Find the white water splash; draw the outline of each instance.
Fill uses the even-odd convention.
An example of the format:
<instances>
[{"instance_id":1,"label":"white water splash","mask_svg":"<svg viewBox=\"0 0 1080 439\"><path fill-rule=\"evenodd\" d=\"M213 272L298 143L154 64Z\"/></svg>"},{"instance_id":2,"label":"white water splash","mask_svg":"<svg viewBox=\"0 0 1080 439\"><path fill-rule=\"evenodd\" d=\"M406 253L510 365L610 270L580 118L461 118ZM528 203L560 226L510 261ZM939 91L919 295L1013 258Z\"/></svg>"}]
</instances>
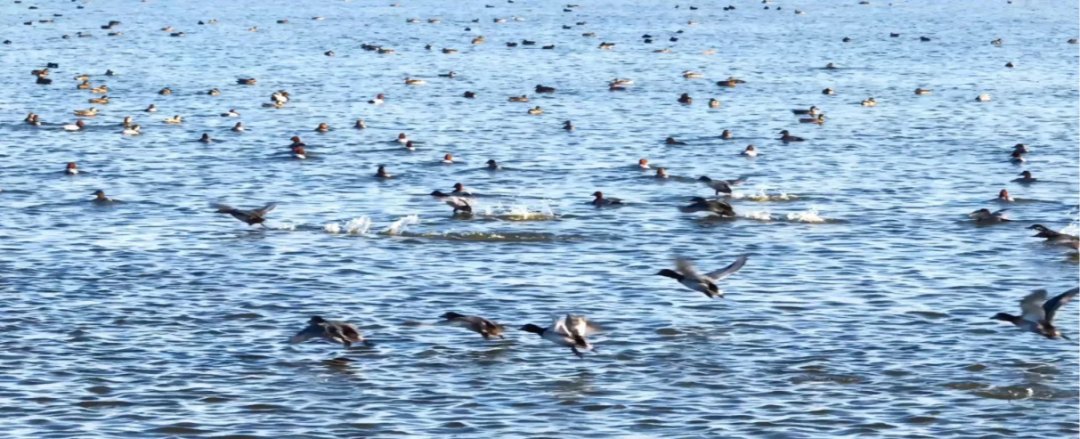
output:
<instances>
[{"instance_id":1,"label":"white water splash","mask_svg":"<svg viewBox=\"0 0 1080 439\"><path fill-rule=\"evenodd\" d=\"M825 219L819 216L818 211L814 208L807 210L808 211L788 213L786 217L788 221L810 223L824 223Z\"/></svg>"},{"instance_id":2,"label":"white water splash","mask_svg":"<svg viewBox=\"0 0 1080 439\"><path fill-rule=\"evenodd\" d=\"M279 224L275 224L272 228L277 230L281 230L292 231L296 229L296 225L292 223L277 223Z\"/></svg>"},{"instance_id":3,"label":"white water splash","mask_svg":"<svg viewBox=\"0 0 1080 439\"><path fill-rule=\"evenodd\" d=\"M366 216L362 216L343 223L329 223L324 225L324 230L331 234L365 235L369 232L371 224L370 218Z\"/></svg>"},{"instance_id":4,"label":"white water splash","mask_svg":"<svg viewBox=\"0 0 1080 439\"><path fill-rule=\"evenodd\" d=\"M781 191L769 193L769 187L759 187L755 193L751 194L733 194L731 198L738 199L742 199L759 202L776 201L790 201L800 199L797 195L785 193Z\"/></svg>"},{"instance_id":5,"label":"white water splash","mask_svg":"<svg viewBox=\"0 0 1080 439\"><path fill-rule=\"evenodd\" d=\"M771 216L770 212L766 211L758 211L754 212L746 213L739 215L743 218L762 221L770 221L774 219Z\"/></svg>"},{"instance_id":6,"label":"white water splash","mask_svg":"<svg viewBox=\"0 0 1080 439\"><path fill-rule=\"evenodd\" d=\"M393 222L384 232L385 234L394 235L398 235L407 230L408 226L418 225L420 222L419 216L414 214L403 217Z\"/></svg>"},{"instance_id":7,"label":"white water splash","mask_svg":"<svg viewBox=\"0 0 1080 439\"><path fill-rule=\"evenodd\" d=\"M542 201L539 206L531 206L520 204L504 205L500 203L493 206L483 206L482 215L488 217L502 217L513 220L530 220L552 218L555 216L553 211L550 206L546 201Z\"/></svg>"}]
</instances>

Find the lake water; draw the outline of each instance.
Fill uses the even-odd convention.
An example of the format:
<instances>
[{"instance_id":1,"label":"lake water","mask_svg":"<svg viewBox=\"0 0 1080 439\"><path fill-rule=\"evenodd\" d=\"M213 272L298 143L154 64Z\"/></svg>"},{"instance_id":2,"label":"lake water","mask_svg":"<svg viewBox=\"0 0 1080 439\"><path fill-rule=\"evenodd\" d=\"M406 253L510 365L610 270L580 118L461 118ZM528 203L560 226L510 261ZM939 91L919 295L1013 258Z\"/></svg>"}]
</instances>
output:
<instances>
[{"instance_id":1,"label":"lake water","mask_svg":"<svg viewBox=\"0 0 1080 439\"><path fill-rule=\"evenodd\" d=\"M745 0L674 8L674 2L585 0L569 13L558 2L402 0L401 8L383 2L35 1L1 4L0 87L0 294L0 429L6 437L628 437L1075 437L1080 431L1080 364L1076 342L1044 339L988 318L996 312L1018 312L1018 300L1036 287L1059 293L1078 284L1077 261L1068 248L1048 245L1023 228L1036 223L1078 233L1078 49L1065 41L1080 36L1077 2L1045 1L776 1L768 6ZM584 314L605 328L584 360L517 327L570 312ZM750 262L721 285L727 298L711 300L655 273L683 254L704 270L720 268L745 252ZM718 221L675 209L711 191L693 178L750 176L731 202L740 217ZM374 345L347 350L327 343L286 344L313 314L355 323ZM432 325L446 310L480 315L511 325L506 341L487 341L465 330ZM452 217L449 207L426 194L458 182L479 193L473 218ZM265 228L247 226L207 207L213 201L251 208L277 201ZM111 104L92 106L72 78L81 72L110 87ZM977 226L966 215L979 208L1008 208L1012 223ZM83 132L64 132L74 109L101 108ZM1057 317L1063 333L1080 338L1077 304L1069 304ZM828 115L825 125L800 124L790 110L814 105ZM587 203L597 189L628 204L599 211ZM302 135L311 158L294 161L286 148L292 135ZM641 157L679 177L661 181L635 167ZM119 122L129 114L144 128L140 137L121 136ZM285 109L261 108L275 89L291 92ZM104 208L88 201L97 188L125 202ZM36 85L30 72L51 62L53 85ZM1007 161L1016 142L1032 148L1025 165ZM608 92L606 81L619 76L635 80L626 92ZM400 131L419 141L414 153L391 141ZM1009 182L1026 169L1044 181L1026 186ZM782 128L809 140L788 145L776 140ZM1021 201L1003 207L994 198L1003 187ZM384 182L371 177L380 163L397 177ZM361 50L361 43L394 48L393 56ZM714 84L730 75L747 81L733 89ZM68 178L61 170L75 160L84 173ZM21 123L28 112L40 114L44 127ZM755 160L738 155L748 143L762 152ZM534 95L537 83L559 88L553 95ZM120 38L99 27L119 19ZM209 145L194 142L204 131L221 141ZM489 158L506 167L498 173L482 169ZM187 118L181 126L161 123L172 114ZM426 86L406 87L404 77L423 78ZM250 129L243 134L228 131L238 119ZM701 71L705 79L683 79L683 70ZM681 92L696 98L691 106L675 102ZM257 77L256 86L235 85L240 77ZM438 164L448 152L465 164ZM522 93L534 98L527 104L506 101ZM385 106L365 103L385 92ZM665 146L668 135L689 145ZM166 25L188 36L170 38ZM233 108L240 119L217 116ZM334 131L312 132L323 121ZM534 39L536 46L504 45ZM872 95L878 107L859 106Z\"/></svg>"}]
</instances>

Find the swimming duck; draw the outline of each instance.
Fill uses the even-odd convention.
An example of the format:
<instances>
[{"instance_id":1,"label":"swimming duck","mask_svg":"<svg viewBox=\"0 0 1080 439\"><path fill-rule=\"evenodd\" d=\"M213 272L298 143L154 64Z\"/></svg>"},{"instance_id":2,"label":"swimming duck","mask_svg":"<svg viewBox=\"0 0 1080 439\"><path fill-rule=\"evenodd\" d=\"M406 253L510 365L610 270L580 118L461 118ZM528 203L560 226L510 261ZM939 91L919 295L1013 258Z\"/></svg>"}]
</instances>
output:
<instances>
[{"instance_id":1,"label":"swimming duck","mask_svg":"<svg viewBox=\"0 0 1080 439\"><path fill-rule=\"evenodd\" d=\"M74 124L68 124L61 127L66 131L80 131L85 128L85 124L83 120L79 120Z\"/></svg>"},{"instance_id":2,"label":"swimming duck","mask_svg":"<svg viewBox=\"0 0 1080 439\"><path fill-rule=\"evenodd\" d=\"M396 53L394 49L388 48L384 48L380 47L376 50L378 54L394 54Z\"/></svg>"},{"instance_id":3,"label":"swimming duck","mask_svg":"<svg viewBox=\"0 0 1080 439\"><path fill-rule=\"evenodd\" d=\"M404 81L406 85L411 85L415 86L422 85L426 84L426 81L418 79L412 79L407 77Z\"/></svg>"},{"instance_id":4,"label":"swimming duck","mask_svg":"<svg viewBox=\"0 0 1080 439\"><path fill-rule=\"evenodd\" d=\"M308 326L289 339L289 343L293 344L302 343L313 338L317 338L332 343L341 343L347 350L354 343L360 343L364 342L363 338L355 325L340 321L328 321L318 316L314 316L309 319Z\"/></svg>"},{"instance_id":5,"label":"swimming duck","mask_svg":"<svg viewBox=\"0 0 1080 439\"><path fill-rule=\"evenodd\" d=\"M748 145L745 149L741 154L741 155L749 157L757 157L758 153L756 147L753 145Z\"/></svg>"},{"instance_id":6,"label":"swimming duck","mask_svg":"<svg viewBox=\"0 0 1080 439\"><path fill-rule=\"evenodd\" d=\"M444 48L440 51L444 54L456 54L458 53L458 49Z\"/></svg>"},{"instance_id":7,"label":"swimming duck","mask_svg":"<svg viewBox=\"0 0 1080 439\"><path fill-rule=\"evenodd\" d=\"M48 85L52 83L52 79L42 76L40 76L36 78L36 84L43 85Z\"/></svg>"},{"instance_id":8,"label":"swimming duck","mask_svg":"<svg viewBox=\"0 0 1080 439\"><path fill-rule=\"evenodd\" d=\"M611 43L603 42L598 46L601 50L611 50L615 48L615 43Z\"/></svg>"},{"instance_id":9,"label":"swimming duck","mask_svg":"<svg viewBox=\"0 0 1080 439\"><path fill-rule=\"evenodd\" d=\"M989 94L979 94L976 98L975 100L979 102L987 102L992 100L991 95Z\"/></svg>"},{"instance_id":10,"label":"swimming duck","mask_svg":"<svg viewBox=\"0 0 1080 439\"><path fill-rule=\"evenodd\" d=\"M301 146L295 145L290 147L291 151L291 157L295 159L303 160L307 158L306 150Z\"/></svg>"},{"instance_id":11,"label":"swimming duck","mask_svg":"<svg viewBox=\"0 0 1080 439\"><path fill-rule=\"evenodd\" d=\"M706 212L714 213L722 217L727 216L733 217L736 216L735 211L729 203L719 200L710 200L700 197L693 197L691 205L679 207L680 211L685 213Z\"/></svg>"},{"instance_id":12,"label":"swimming duck","mask_svg":"<svg viewBox=\"0 0 1080 439\"><path fill-rule=\"evenodd\" d=\"M932 40L928 37L922 36L920 37L920 41L924 42L928 42Z\"/></svg>"},{"instance_id":13,"label":"swimming duck","mask_svg":"<svg viewBox=\"0 0 1080 439\"><path fill-rule=\"evenodd\" d=\"M368 101L369 104L378 105L382 105L384 102L384 98L385 98L384 94L379 93L374 99Z\"/></svg>"},{"instance_id":14,"label":"swimming duck","mask_svg":"<svg viewBox=\"0 0 1080 439\"><path fill-rule=\"evenodd\" d=\"M476 93L471 91L465 91L463 95L464 97L465 98L472 99L476 97Z\"/></svg>"},{"instance_id":15,"label":"swimming duck","mask_svg":"<svg viewBox=\"0 0 1080 439\"><path fill-rule=\"evenodd\" d=\"M715 195L719 195L720 193L731 194L733 193L732 186L736 186L740 185L746 181L748 177L739 177L738 179L730 180L715 180L703 175L697 180L704 183L715 191Z\"/></svg>"},{"instance_id":16,"label":"swimming duck","mask_svg":"<svg viewBox=\"0 0 1080 439\"><path fill-rule=\"evenodd\" d=\"M727 140L729 139L733 139L733 134L731 130L730 130L724 129L726 130L723 130L720 137L723 139Z\"/></svg>"},{"instance_id":17,"label":"swimming duck","mask_svg":"<svg viewBox=\"0 0 1080 439\"><path fill-rule=\"evenodd\" d=\"M835 91L833 89L829 88L825 88L822 92L822 94L827 95L834 95L835 93Z\"/></svg>"},{"instance_id":18,"label":"swimming duck","mask_svg":"<svg viewBox=\"0 0 1080 439\"><path fill-rule=\"evenodd\" d=\"M198 141L202 143L210 143L214 141L215 140L211 138L208 133L203 133Z\"/></svg>"},{"instance_id":19,"label":"swimming duck","mask_svg":"<svg viewBox=\"0 0 1080 439\"><path fill-rule=\"evenodd\" d=\"M40 126L42 123L40 120L38 115L30 112L24 120L27 124L36 126Z\"/></svg>"},{"instance_id":20,"label":"swimming duck","mask_svg":"<svg viewBox=\"0 0 1080 439\"><path fill-rule=\"evenodd\" d=\"M230 109L229 111L225 113L221 113L221 117L240 117L240 113L238 112L234 109Z\"/></svg>"},{"instance_id":21,"label":"swimming duck","mask_svg":"<svg viewBox=\"0 0 1080 439\"><path fill-rule=\"evenodd\" d=\"M335 56L335 52L333 51L328 51L324 52L324 55L328 57L333 57Z\"/></svg>"},{"instance_id":22,"label":"swimming duck","mask_svg":"<svg viewBox=\"0 0 1080 439\"><path fill-rule=\"evenodd\" d=\"M454 164L455 162L453 157L452 154L446 154L445 153L444 158L441 162L441 163L446 164Z\"/></svg>"},{"instance_id":23,"label":"swimming duck","mask_svg":"<svg viewBox=\"0 0 1080 439\"><path fill-rule=\"evenodd\" d=\"M876 107L876 102L875 98L871 97L861 102L861 105L865 107Z\"/></svg>"},{"instance_id":24,"label":"swimming duck","mask_svg":"<svg viewBox=\"0 0 1080 439\"><path fill-rule=\"evenodd\" d=\"M686 142L679 141L672 137L669 137L665 139L665 144L668 145L686 145Z\"/></svg>"},{"instance_id":25,"label":"swimming duck","mask_svg":"<svg viewBox=\"0 0 1080 439\"><path fill-rule=\"evenodd\" d=\"M148 112L157 112L157 107L153 104L151 104L143 111Z\"/></svg>"},{"instance_id":26,"label":"swimming duck","mask_svg":"<svg viewBox=\"0 0 1080 439\"><path fill-rule=\"evenodd\" d=\"M990 43L993 45L999 46L1003 45L1003 40L999 38L994 40Z\"/></svg>"},{"instance_id":27,"label":"swimming duck","mask_svg":"<svg viewBox=\"0 0 1080 439\"><path fill-rule=\"evenodd\" d=\"M126 128L121 131L121 135L132 136L137 136L141 134L141 127L137 124Z\"/></svg>"},{"instance_id":28,"label":"swimming duck","mask_svg":"<svg viewBox=\"0 0 1080 439\"><path fill-rule=\"evenodd\" d=\"M721 105L720 101L714 98L710 98L708 102L708 107L711 108L719 108Z\"/></svg>"},{"instance_id":29,"label":"swimming duck","mask_svg":"<svg viewBox=\"0 0 1080 439\"><path fill-rule=\"evenodd\" d=\"M1011 62L1007 62L1005 65L1006 68L1014 68L1015 66L1015 64L1014 63L1010 61Z\"/></svg>"},{"instance_id":30,"label":"swimming duck","mask_svg":"<svg viewBox=\"0 0 1080 439\"><path fill-rule=\"evenodd\" d=\"M374 178L388 179L393 177L393 175L386 172L385 167L384 165L379 165L377 169L377 171Z\"/></svg>"},{"instance_id":31,"label":"swimming duck","mask_svg":"<svg viewBox=\"0 0 1080 439\"><path fill-rule=\"evenodd\" d=\"M508 47L517 47L518 45L518 43L516 42L507 42L506 45Z\"/></svg>"},{"instance_id":32,"label":"swimming duck","mask_svg":"<svg viewBox=\"0 0 1080 439\"><path fill-rule=\"evenodd\" d=\"M231 129L231 131L236 132L241 132L245 131L245 127L242 124L242 122L237 122Z\"/></svg>"},{"instance_id":33,"label":"swimming duck","mask_svg":"<svg viewBox=\"0 0 1080 439\"><path fill-rule=\"evenodd\" d=\"M1009 322L1025 331L1041 335L1049 339L1055 339L1059 338L1070 339L1053 326L1053 320L1058 310L1076 297L1080 288L1074 288L1047 300L1048 292L1042 288L1027 295L1020 301L1021 315L1017 316L1006 313L997 313L991 319Z\"/></svg>"},{"instance_id":34,"label":"swimming duck","mask_svg":"<svg viewBox=\"0 0 1080 439\"><path fill-rule=\"evenodd\" d=\"M917 95L927 95L932 93L932 90L927 89L917 88L914 93Z\"/></svg>"},{"instance_id":35,"label":"swimming duck","mask_svg":"<svg viewBox=\"0 0 1080 439\"><path fill-rule=\"evenodd\" d=\"M529 98L525 95L523 95L519 97L510 97L509 100L511 102L529 102Z\"/></svg>"},{"instance_id":36,"label":"swimming duck","mask_svg":"<svg viewBox=\"0 0 1080 439\"><path fill-rule=\"evenodd\" d=\"M69 162L66 166L64 173L67 175L77 175L79 172L77 165L75 162Z\"/></svg>"},{"instance_id":37,"label":"swimming duck","mask_svg":"<svg viewBox=\"0 0 1080 439\"><path fill-rule=\"evenodd\" d=\"M1071 242L1080 241L1080 237L1059 232L1050 229L1040 224L1035 224L1028 227L1026 229L1039 231L1040 232L1032 237L1037 237L1044 238L1048 241L1053 242Z\"/></svg>"},{"instance_id":38,"label":"swimming duck","mask_svg":"<svg viewBox=\"0 0 1080 439\"><path fill-rule=\"evenodd\" d=\"M215 88L210 90L206 93L210 96L220 96L221 92L217 89Z\"/></svg>"},{"instance_id":39,"label":"swimming duck","mask_svg":"<svg viewBox=\"0 0 1080 439\"><path fill-rule=\"evenodd\" d=\"M815 116L819 114L819 110L817 106L812 106L808 109L798 109L790 110L796 115L808 115Z\"/></svg>"},{"instance_id":40,"label":"swimming duck","mask_svg":"<svg viewBox=\"0 0 1080 439\"><path fill-rule=\"evenodd\" d=\"M467 215L471 215L473 213L472 206L468 200L460 197L448 196L439 192L437 196L442 199L445 203L453 208L452 215L456 215L460 212Z\"/></svg>"},{"instance_id":41,"label":"swimming duck","mask_svg":"<svg viewBox=\"0 0 1080 439\"><path fill-rule=\"evenodd\" d=\"M184 121L182 117L178 115L174 115L174 117L164 119L163 122L167 124L180 124Z\"/></svg>"},{"instance_id":42,"label":"swimming duck","mask_svg":"<svg viewBox=\"0 0 1080 439\"><path fill-rule=\"evenodd\" d=\"M316 132L325 133L330 131L329 127L327 123L320 123L315 130Z\"/></svg>"},{"instance_id":43,"label":"swimming duck","mask_svg":"<svg viewBox=\"0 0 1080 439\"><path fill-rule=\"evenodd\" d=\"M800 118L799 121L801 123L815 123L820 125L825 123L826 119L824 114L820 114L813 118Z\"/></svg>"},{"instance_id":44,"label":"swimming duck","mask_svg":"<svg viewBox=\"0 0 1080 439\"><path fill-rule=\"evenodd\" d=\"M688 93L684 93L678 98L678 102L684 104L690 104L692 103L692 99L689 95Z\"/></svg>"},{"instance_id":45,"label":"swimming duck","mask_svg":"<svg viewBox=\"0 0 1080 439\"><path fill-rule=\"evenodd\" d=\"M780 140L785 143L792 142L801 142L805 140L803 138L791 135L786 129L780 132L781 136Z\"/></svg>"},{"instance_id":46,"label":"swimming duck","mask_svg":"<svg viewBox=\"0 0 1080 439\"><path fill-rule=\"evenodd\" d=\"M896 38L900 37L900 34L898 33L890 33L889 37L890 36L892 38Z\"/></svg>"},{"instance_id":47,"label":"swimming duck","mask_svg":"<svg viewBox=\"0 0 1080 439\"><path fill-rule=\"evenodd\" d=\"M416 18L409 18L405 21L408 23L414 24L416 23L420 23L421 21L420 19Z\"/></svg>"},{"instance_id":48,"label":"swimming duck","mask_svg":"<svg viewBox=\"0 0 1080 439\"><path fill-rule=\"evenodd\" d=\"M1068 42L1066 43L1071 44L1078 44L1078 39L1074 38L1072 38L1066 41Z\"/></svg>"},{"instance_id":49,"label":"swimming duck","mask_svg":"<svg viewBox=\"0 0 1080 439\"><path fill-rule=\"evenodd\" d=\"M1026 160L1024 157L1024 152L1020 150L1014 150L1011 154L1010 162L1017 164L1025 162Z\"/></svg>"},{"instance_id":50,"label":"swimming duck","mask_svg":"<svg viewBox=\"0 0 1080 439\"><path fill-rule=\"evenodd\" d=\"M216 213L223 214L228 214L236 219L249 225L262 224L265 228L265 216L276 207L276 203L269 203L261 208L250 210L240 210L224 204L213 204L210 206L216 209Z\"/></svg>"},{"instance_id":51,"label":"swimming duck","mask_svg":"<svg viewBox=\"0 0 1080 439\"><path fill-rule=\"evenodd\" d=\"M464 315L454 312L447 312L440 317L447 323L466 328L481 335L486 341L493 337L497 337L501 339L505 338L502 334L505 326L478 316Z\"/></svg>"},{"instance_id":52,"label":"swimming duck","mask_svg":"<svg viewBox=\"0 0 1080 439\"><path fill-rule=\"evenodd\" d=\"M571 121L567 120L565 120L562 128L567 131L574 131L576 128L572 123Z\"/></svg>"},{"instance_id":53,"label":"swimming duck","mask_svg":"<svg viewBox=\"0 0 1080 439\"><path fill-rule=\"evenodd\" d=\"M73 115L84 117L94 117L98 114L98 110L93 107L86 110L75 110Z\"/></svg>"},{"instance_id":54,"label":"swimming duck","mask_svg":"<svg viewBox=\"0 0 1080 439\"><path fill-rule=\"evenodd\" d=\"M74 77L74 80L77 81L81 81L85 82L89 80L89 75L83 74L82 74Z\"/></svg>"},{"instance_id":55,"label":"swimming duck","mask_svg":"<svg viewBox=\"0 0 1080 439\"><path fill-rule=\"evenodd\" d=\"M405 142L404 147L406 150L410 151L414 151L417 149L416 148L413 141L410 140Z\"/></svg>"},{"instance_id":56,"label":"swimming duck","mask_svg":"<svg viewBox=\"0 0 1080 439\"><path fill-rule=\"evenodd\" d=\"M538 93L554 93L556 92L556 88L548 86L541 85L537 85L535 88L535 92Z\"/></svg>"},{"instance_id":57,"label":"swimming duck","mask_svg":"<svg viewBox=\"0 0 1080 439\"><path fill-rule=\"evenodd\" d=\"M528 114L536 115L540 115L543 114L543 110L538 106L528 110Z\"/></svg>"},{"instance_id":58,"label":"swimming duck","mask_svg":"<svg viewBox=\"0 0 1080 439\"><path fill-rule=\"evenodd\" d=\"M486 41L485 37L481 36L479 36L471 40L471 44L481 44L485 42L487 42Z\"/></svg>"},{"instance_id":59,"label":"swimming duck","mask_svg":"<svg viewBox=\"0 0 1080 439\"><path fill-rule=\"evenodd\" d=\"M646 170L651 169L647 159L641 158L638 163L638 168L642 170Z\"/></svg>"},{"instance_id":60,"label":"swimming duck","mask_svg":"<svg viewBox=\"0 0 1080 439\"><path fill-rule=\"evenodd\" d=\"M355 123L353 127L356 129L365 129L368 127L367 126L364 120L360 119L358 119Z\"/></svg>"},{"instance_id":61,"label":"swimming duck","mask_svg":"<svg viewBox=\"0 0 1080 439\"><path fill-rule=\"evenodd\" d=\"M240 85L256 85L258 81L254 78L240 78L236 80L236 83Z\"/></svg>"},{"instance_id":62,"label":"swimming duck","mask_svg":"<svg viewBox=\"0 0 1080 439\"><path fill-rule=\"evenodd\" d=\"M1006 189L1001 189L999 193L997 200L1003 202L1013 202L1016 200L1010 196Z\"/></svg>"},{"instance_id":63,"label":"swimming duck","mask_svg":"<svg viewBox=\"0 0 1080 439\"><path fill-rule=\"evenodd\" d=\"M77 85L77 89L86 90L86 89L90 89L92 87L89 82L88 80L84 80L83 82Z\"/></svg>"},{"instance_id":64,"label":"swimming duck","mask_svg":"<svg viewBox=\"0 0 1080 439\"><path fill-rule=\"evenodd\" d=\"M94 94L103 94L108 93L109 89L107 85L101 85L101 86L90 88L90 92Z\"/></svg>"},{"instance_id":65,"label":"swimming duck","mask_svg":"<svg viewBox=\"0 0 1080 439\"><path fill-rule=\"evenodd\" d=\"M159 90L158 94L161 95L170 95L172 94L172 90L169 88L167 87L160 90Z\"/></svg>"},{"instance_id":66,"label":"swimming duck","mask_svg":"<svg viewBox=\"0 0 1080 439\"><path fill-rule=\"evenodd\" d=\"M669 178L669 176L665 168L657 168L657 171L654 177L660 179L665 179Z\"/></svg>"},{"instance_id":67,"label":"swimming duck","mask_svg":"<svg viewBox=\"0 0 1080 439\"><path fill-rule=\"evenodd\" d=\"M842 40L842 42L847 43L851 42L853 40L849 37L844 37Z\"/></svg>"},{"instance_id":68,"label":"swimming duck","mask_svg":"<svg viewBox=\"0 0 1080 439\"><path fill-rule=\"evenodd\" d=\"M536 44L536 42L535 41L527 40L522 40L521 45L526 46L531 46Z\"/></svg>"},{"instance_id":69,"label":"swimming duck","mask_svg":"<svg viewBox=\"0 0 1080 439\"><path fill-rule=\"evenodd\" d=\"M698 274L690 261L683 258L676 259L676 270L662 269L656 274L674 279L687 288L703 293L710 298L723 297L723 292L717 287L716 283L740 270L747 263L748 255L742 255L728 266L721 269L703 274Z\"/></svg>"},{"instance_id":70,"label":"swimming duck","mask_svg":"<svg viewBox=\"0 0 1080 439\"><path fill-rule=\"evenodd\" d=\"M625 86L632 85L635 83L632 80L623 78L616 78L609 81L609 85L618 86Z\"/></svg>"},{"instance_id":71,"label":"swimming duck","mask_svg":"<svg viewBox=\"0 0 1080 439\"><path fill-rule=\"evenodd\" d=\"M405 133L399 133L398 137L397 137L396 141L400 143L405 143L409 141Z\"/></svg>"},{"instance_id":72,"label":"swimming duck","mask_svg":"<svg viewBox=\"0 0 1080 439\"><path fill-rule=\"evenodd\" d=\"M971 213L968 216L980 223L989 223L1006 222L1011 221L1003 213L1009 209L1002 209L991 213L988 209L984 208Z\"/></svg>"},{"instance_id":73,"label":"swimming duck","mask_svg":"<svg viewBox=\"0 0 1080 439\"><path fill-rule=\"evenodd\" d=\"M307 146L301 139L299 136L294 136L290 138L291 143L289 147L293 147L300 146L300 147Z\"/></svg>"},{"instance_id":74,"label":"swimming duck","mask_svg":"<svg viewBox=\"0 0 1080 439\"><path fill-rule=\"evenodd\" d=\"M563 347L569 347L578 358L584 358L582 351L592 350L593 346L584 338L598 331L598 328L584 317L568 314L563 318L557 318L546 329L533 324L526 324L518 329L538 335L542 338Z\"/></svg>"},{"instance_id":75,"label":"swimming duck","mask_svg":"<svg viewBox=\"0 0 1080 439\"><path fill-rule=\"evenodd\" d=\"M96 197L91 201L96 204L109 204L114 203L118 201L107 197L103 191L104 190L100 190L100 189L91 194Z\"/></svg>"},{"instance_id":76,"label":"swimming duck","mask_svg":"<svg viewBox=\"0 0 1080 439\"><path fill-rule=\"evenodd\" d=\"M489 159L486 163L488 171L489 170L500 170L502 169L500 165L494 160L493 159Z\"/></svg>"},{"instance_id":77,"label":"swimming duck","mask_svg":"<svg viewBox=\"0 0 1080 439\"><path fill-rule=\"evenodd\" d=\"M690 71L688 70L682 72L682 76L685 78L690 79L694 79L703 78L704 76L702 73Z\"/></svg>"},{"instance_id":78,"label":"swimming duck","mask_svg":"<svg viewBox=\"0 0 1080 439\"><path fill-rule=\"evenodd\" d=\"M598 207L609 205L619 205L623 204L622 200L615 198L605 198L602 192L596 191L591 195L595 198L590 203Z\"/></svg>"},{"instance_id":79,"label":"swimming duck","mask_svg":"<svg viewBox=\"0 0 1080 439\"><path fill-rule=\"evenodd\" d=\"M1026 184L1033 183L1039 180L1033 177L1031 171L1024 171L1018 175L1022 177L1012 180L1012 182Z\"/></svg>"}]
</instances>

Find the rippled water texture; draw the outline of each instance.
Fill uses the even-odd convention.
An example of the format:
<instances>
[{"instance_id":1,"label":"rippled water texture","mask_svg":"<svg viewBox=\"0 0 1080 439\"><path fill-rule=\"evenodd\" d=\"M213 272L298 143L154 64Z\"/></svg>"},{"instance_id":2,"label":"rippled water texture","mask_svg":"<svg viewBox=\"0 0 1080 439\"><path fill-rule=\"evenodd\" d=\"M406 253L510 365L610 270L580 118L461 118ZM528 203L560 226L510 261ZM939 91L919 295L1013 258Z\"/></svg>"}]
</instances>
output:
<instances>
[{"instance_id":1,"label":"rippled water texture","mask_svg":"<svg viewBox=\"0 0 1080 439\"><path fill-rule=\"evenodd\" d=\"M700 2L698 11L659 1L582 0L570 13L552 1L403 1L400 8L377 2L26 1L3 4L0 117L0 435L8 437L358 437L362 436L553 437L1077 437L1080 369L1076 342L1043 339L989 319L996 311L1018 312L1018 299L1037 287L1060 293L1078 284L1077 261L1068 248L1048 245L1023 228L1036 223L1077 234L1078 172L1078 47L1078 5L1067 1L844 1L776 0L767 11L757 1ZM606 330L592 339L599 350L583 359L516 327L570 312L587 315ZM727 297L712 300L653 273L685 254L705 270L720 268L744 253L751 255L746 268L720 283ZM354 322L374 345L346 350L328 343L285 343L313 315ZM739 217L716 221L675 208L712 191L694 179L750 177L731 201ZM481 315L511 325L505 341L487 341L463 329L432 325L446 310ZM62 132L91 96L71 79L85 72L113 98L83 132ZM427 194L457 181L477 192L473 218L451 217L451 208ZM247 226L208 207L212 201L250 208L277 201L265 228ZM1003 187L1021 201L1008 206L1011 223L980 227L965 216L978 208L1000 209L994 197ZM790 110L814 105L828 115L825 125L801 124ZM1062 332L1080 338L1076 302L1058 314ZM595 190L627 201L622 207L598 210L587 204ZM662 182L635 167L641 157L679 177ZM311 158L294 161L286 148L290 136L302 135ZM293 100L283 109L261 108L274 90L288 90ZM119 123L128 114L144 127L142 137L121 137ZM53 85L37 86L29 72L51 62ZM103 208L88 201L97 188L125 203ZM1022 166L1007 162L1016 142L1032 149ZM624 92L608 92L606 81L619 76L636 82ZM1027 186L1009 182L1024 169L1045 181ZM400 131L419 142L411 154L392 141ZM782 128L809 141L784 145L775 139ZM371 177L380 163L397 177L384 182ZM47 123L37 129L20 122L31 111ZM392 56L362 50L361 43L394 48ZM730 75L747 81L733 89L714 84ZM738 155L749 143L762 152L755 160ZM78 162L83 175L63 176L68 161ZM537 83L558 88L552 95L534 95ZM206 145L193 141L206 131L220 142ZM489 158L505 166L499 173L482 169ZM118 38L99 27L119 19ZM228 130L239 119L250 129L241 135ZM405 86L404 77L424 78L426 86ZM161 123L174 114L187 118L181 126ZM675 103L681 92L695 97L692 106ZM683 70L701 71L704 79L683 79ZM522 93L534 98L527 104L506 101ZM438 164L450 152L464 164ZM240 77L255 77L257 86L236 85ZM365 103L385 92L385 106ZM668 135L689 144L667 147ZM166 25L188 36L170 38ZM527 38L537 45L506 47ZM858 105L873 95L877 108ZM233 108L240 119L217 116ZM323 121L334 131L312 132ZM351 129L362 118L370 129Z\"/></svg>"}]
</instances>

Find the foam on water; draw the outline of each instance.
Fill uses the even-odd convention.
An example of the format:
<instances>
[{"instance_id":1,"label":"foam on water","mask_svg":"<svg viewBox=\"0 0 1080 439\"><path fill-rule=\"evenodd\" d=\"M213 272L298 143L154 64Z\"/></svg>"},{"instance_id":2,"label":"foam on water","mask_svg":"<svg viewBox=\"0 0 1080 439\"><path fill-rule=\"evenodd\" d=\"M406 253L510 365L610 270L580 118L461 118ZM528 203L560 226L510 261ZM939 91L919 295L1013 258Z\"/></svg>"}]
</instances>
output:
<instances>
[{"instance_id":1,"label":"foam on water","mask_svg":"<svg viewBox=\"0 0 1080 439\"><path fill-rule=\"evenodd\" d=\"M331 234L365 235L369 232L371 224L370 218L366 216L362 216L350 220L344 223L328 223L323 226L324 230Z\"/></svg>"},{"instance_id":2,"label":"foam on water","mask_svg":"<svg viewBox=\"0 0 1080 439\"><path fill-rule=\"evenodd\" d=\"M815 208L811 208L805 211L788 213L786 217L788 221L808 223L823 223L827 221L820 216Z\"/></svg>"},{"instance_id":3,"label":"foam on water","mask_svg":"<svg viewBox=\"0 0 1080 439\"><path fill-rule=\"evenodd\" d=\"M420 219L418 215L413 214L401 218L393 222L387 229L383 231L384 234L393 235L399 235L406 231L409 226L417 225L420 223Z\"/></svg>"}]
</instances>

